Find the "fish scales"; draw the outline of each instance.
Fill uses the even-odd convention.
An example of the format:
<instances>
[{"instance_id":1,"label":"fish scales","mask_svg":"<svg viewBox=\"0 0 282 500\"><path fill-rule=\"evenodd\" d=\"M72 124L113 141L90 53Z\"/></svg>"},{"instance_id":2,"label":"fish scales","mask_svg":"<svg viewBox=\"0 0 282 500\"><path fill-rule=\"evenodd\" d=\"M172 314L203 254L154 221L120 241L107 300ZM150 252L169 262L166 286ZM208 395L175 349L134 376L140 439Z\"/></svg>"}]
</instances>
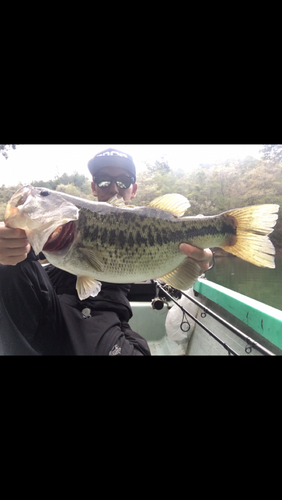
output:
<instances>
[{"instance_id":1,"label":"fish scales","mask_svg":"<svg viewBox=\"0 0 282 500\"><path fill-rule=\"evenodd\" d=\"M5 213L5 224L9 227L19 227L25 230L28 238L36 253L43 251L49 261L56 266L77 276L77 289L79 297L83 299L99 293L101 285L98 280L120 283L128 283L150 279L160 278L175 288L186 289L193 285L199 274L200 268L196 262L186 257L179 249L180 243L185 242L200 248L219 247L258 266L274 268L274 247L267 236L272 232L278 217L278 204L260 205L231 210L215 216L181 217L189 205L188 200L180 195L165 195L154 200L147 207L127 207L119 200L111 200L107 203L92 202L42 188L26 186L17 191L8 203Z\"/></svg>"},{"instance_id":2,"label":"fish scales","mask_svg":"<svg viewBox=\"0 0 282 500\"><path fill-rule=\"evenodd\" d=\"M226 235L230 236L236 232L234 218L230 217L228 222L223 218L218 217L202 218L197 217L178 219L171 214L157 209L147 208L141 209L127 209L121 210L116 207L112 207L111 211L105 214L81 208L80 213L78 227L81 242L86 246L91 245L99 255L105 267L103 273L104 279L113 279L112 274L117 272L120 276L115 279L143 280L145 273L151 270L152 276L157 276L159 272L169 271L171 264L166 265L168 258L174 258L177 266L186 258L179 250L179 243L185 242L204 247L212 241L212 246L217 246L226 240ZM101 279L100 274L96 275ZM110 276L106 276L108 271Z\"/></svg>"},{"instance_id":3,"label":"fish scales","mask_svg":"<svg viewBox=\"0 0 282 500\"><path fill-rule=\"evenodd\" d=\"M79 221L79 228L82 234L83 240L94 242L99 238L102 245L118 246L123 250L132 248L134 245L147 247L152 246L161 246L175 241L179 246L179 241L185 241L192 244L201 243L209 243L213 237L215 244L221 243L229 235L236 235L236 226L234 217L219 217L221 216L197 218L199 217L189 217L177 219L168 214L166 219L158 210L146 209L143 214L132 213L132 209L124 210L123 213L117 210L105 215L81 209Z\"/></svg>"}]
</instances>

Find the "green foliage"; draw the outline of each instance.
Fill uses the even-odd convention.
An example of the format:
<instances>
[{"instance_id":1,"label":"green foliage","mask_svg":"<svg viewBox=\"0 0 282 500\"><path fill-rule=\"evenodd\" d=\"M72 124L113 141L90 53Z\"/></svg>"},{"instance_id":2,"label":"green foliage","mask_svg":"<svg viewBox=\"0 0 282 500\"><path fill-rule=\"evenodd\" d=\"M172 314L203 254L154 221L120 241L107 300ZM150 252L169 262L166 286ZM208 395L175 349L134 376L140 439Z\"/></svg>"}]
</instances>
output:
<instances>
[{"instance_id":1,"label":"green foliage","mask_svg":"<svg viewBox=\"0 0 282 500\"><path fill-rule=\"evenodd\" d=\"M85 175L75 172L69 175L65 173L61 176L54 177L55 179L47 181L37 180L33 181L30 185L49 188L50 189L60 191L57 186L67 186L72 185L76 187L77 189L75 196L79 196L86 199L89 195L93 196L91 189L91 182ZM63 192L67 192L64 190L63 188Z\"/></svg>"},{"instance_id":2,"label":"green foliage","mask_svg":"<svg viewBox=\"0 0 282 500\"><path fill-rule=\"evenodd\" d=\"M278 144L270 145L272 144L263 146L265 147L261 150L259 151L263 153L263 159L269 161L273 163L282 163L282 145Z\"/></svg>"},{"instance_id":3,"label":"green foliage","mask_svg":"<svg viewBox=\"0 0 282 500\"><path fill-rule=\"evenodd\" d=\"M3 221L4 217L5 210L6 206L6 203L0 202L0 221Z\"/></svg>"},{"instance_id":4,"label":"green foliage","mask_svg":"<svg viewBox=\"0 0 282 500\"><path fill-rule=\"evenodd\" d=\"M148 163L146 163L147 169L150 174L154 174L158 172L158 173L162 174L166 174L170 172L171 172L171 170L167 162L162 157L162 161L156 161L154 165L152 165Z\"/></svg>"}]
</instances>

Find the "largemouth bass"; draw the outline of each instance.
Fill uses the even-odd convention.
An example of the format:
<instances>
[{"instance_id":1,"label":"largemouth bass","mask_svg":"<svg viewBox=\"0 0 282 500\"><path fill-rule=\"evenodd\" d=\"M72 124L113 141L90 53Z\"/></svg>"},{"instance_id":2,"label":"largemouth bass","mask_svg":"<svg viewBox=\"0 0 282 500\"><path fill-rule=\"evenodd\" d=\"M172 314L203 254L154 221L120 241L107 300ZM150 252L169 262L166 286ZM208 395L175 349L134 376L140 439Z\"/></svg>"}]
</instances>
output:
<instances>
[{"instance_id":1,"label":"largemouth bass","mask_svg":"<svg viewBox=\"0 0 282 500\"><path fill-rule=\"evenodd\" d=\"M144 207L129 207L123 204L122 200L114 199L109 203L89 201L47 189L26 186L19 189L12 197L7 206L4 218L6 226L25 229L28 240L37 255L41 250L53 265L78 276L76 287L80 300L99 293L101 285L98 280L117 283L129 283L159 278L175 288L184 290L193 285L199 275L200 268L195 261L185 256L179 249L180 243L185 242L200 248L219 247L257 266L275 268L275 250L268 236L273 230L278 216L279 205L274 204L253 206L245 208L231 210L214 216L192 217L181 217L190 205L187 199L181 195L163 195Z\"/></svg>"}]
</instances>

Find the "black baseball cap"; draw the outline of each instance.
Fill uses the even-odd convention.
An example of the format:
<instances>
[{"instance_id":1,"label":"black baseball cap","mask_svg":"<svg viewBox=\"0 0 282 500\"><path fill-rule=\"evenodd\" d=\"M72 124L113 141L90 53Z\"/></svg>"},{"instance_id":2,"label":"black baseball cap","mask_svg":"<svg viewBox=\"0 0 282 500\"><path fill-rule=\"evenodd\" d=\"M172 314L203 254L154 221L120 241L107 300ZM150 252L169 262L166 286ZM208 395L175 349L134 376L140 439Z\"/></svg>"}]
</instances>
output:
<instances>
[{"instance_id":1,"label":"black baseball cap","mask_svg":"<svg viewBox=\"0 0 282 500\"><path fill-rule=\"evenodd\" d=\"M88 168L92 176L94 177L98 171L104 167L112 166L122 168L128 171L134 179L134 183L136 180L136 168L132 158L129 154L123 152L113 148L109 148L99 153L92 158L88 163Z\"/></svg>"}]
</instances>

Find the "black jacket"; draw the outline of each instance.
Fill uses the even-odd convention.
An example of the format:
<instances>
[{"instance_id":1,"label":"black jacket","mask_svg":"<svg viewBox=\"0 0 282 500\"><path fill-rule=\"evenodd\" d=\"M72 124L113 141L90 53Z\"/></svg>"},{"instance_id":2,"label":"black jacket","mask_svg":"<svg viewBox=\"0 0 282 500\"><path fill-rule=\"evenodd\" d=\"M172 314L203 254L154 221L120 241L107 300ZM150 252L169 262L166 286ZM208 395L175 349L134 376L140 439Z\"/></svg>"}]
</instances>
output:
<instances>
[{"instance_id":1,"label":"black jacket","mask_svg":"<svg viewBox=\"0 0 282 500\"><path fill-rule=\"evenodd\" d=\"M75 289L76 277L51 265L43 267L37 262L37 258L32 249L26 260L14 266L5 266L0 264L0 354L23 355L151 355L147 342L137 333L132 331L128 323L133 314L127 296L131 285L119 285L107 283L103 283L101 291L96 298L90 297L83 301L79 300Z\"/></svg>"},{"instance_id":2,"label":"black jacket","mask_svg":"<svg viewBox=\"0 0 282 500\"><path fill-rule=\"evenodd\" d=\"M132 316L132 310L129 302L127 298L131 288L131 284L118 284L102 282L102 287L100 293L95 297L90 297L82 301L79 300L77 294L75 286L77 277L65 271L61 270L50 264L45 267L45 269L52 283L57 295L67 294L75 296L83 307L81 308L89 308L98 311L106 311L110 310L117 313L121 321L129 321Z\"/></svg>"},{"instance_id":3,"label":"black jacket","mask_svg":"<svg viewBox=\"0 0 282 500\"><path fill-rule=\"evenodd\" d=\"M81 301L78 297L75 287L77 277L51 265L47 265L45 269L51 281L58 296L67 328L67 337L65 342L66 350L65 354L126 355L150 355L150 349L145 339L131 329L128 322L132 316L132 310L127 297L131 289L131 284L118 284L102 282L102 288L98 295ZM87 309L91 311L89 316L85 318L85 313Z\"/></svg>"}]
</instances>

